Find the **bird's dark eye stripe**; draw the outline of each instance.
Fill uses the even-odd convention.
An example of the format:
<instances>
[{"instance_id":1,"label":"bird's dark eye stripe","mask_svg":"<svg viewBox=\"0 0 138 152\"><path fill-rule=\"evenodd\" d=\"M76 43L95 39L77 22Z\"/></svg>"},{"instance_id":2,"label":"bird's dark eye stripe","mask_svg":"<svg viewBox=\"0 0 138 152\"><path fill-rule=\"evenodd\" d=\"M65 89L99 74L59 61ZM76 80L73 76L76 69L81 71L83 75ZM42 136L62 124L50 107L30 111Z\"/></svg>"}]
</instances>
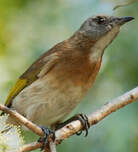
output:
<instances>
[{"instance_id":1,"label":"bird's dark eye stripe","mask_svg":"<svg viewBox=\"0 0 138 152\"><path fill-rule=\"evenodd\" d=\"M99 18L100 21L105 21L105 18Z\"/></svg>"},{"instance_id":2,"label":"bird's dark eye stripe","mask_svg":"<svg viewBox=\"0 0 138 152\"><path fill-rule=\"evenodd\" d=\"M104 22L105 20L106 19L102 17L98 17L98 22L99 24Z\"/></svg>"},{"instance_id":3,"label":"bird's dark eye stripe","mask_svg":"<svg viewBox=\"0 0 138 152\"><path fill-rule=\"evenodd\" d=\"M103 24L105 22L106 18L104 17L99 16L94 19L98 24Z\"/></svg>"}]
</instances>

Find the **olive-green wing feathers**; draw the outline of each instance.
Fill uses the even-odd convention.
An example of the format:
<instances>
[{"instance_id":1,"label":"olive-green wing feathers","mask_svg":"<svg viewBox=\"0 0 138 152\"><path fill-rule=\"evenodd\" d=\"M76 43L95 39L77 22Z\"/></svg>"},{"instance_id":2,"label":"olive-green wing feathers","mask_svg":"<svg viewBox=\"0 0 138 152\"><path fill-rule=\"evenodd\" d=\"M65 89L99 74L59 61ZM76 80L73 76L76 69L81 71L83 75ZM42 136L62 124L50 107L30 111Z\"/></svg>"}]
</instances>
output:
<instances>
[{"instance_id":1,"label":"olive-green wing feathers","mask_svg":"<svg viewBox=\"0 0 138 152\"><path fill-rule=\"evenodd\" d=\"M25 86L26 88L27 82L27 80L25 79L19 79L11 90L4 104L9 107L10 107L11 103L11 101Z\"/></svg>"},{"instance_id":2,"label":"olive-green wing feathers","mask_svg":"<svg viewBox=\"0 0 138 152\"><path fill-rule=\"evenodd\" d=\"M47 52L41 56L38 60L31 65L26 72L21 75L15 85L11 90L5 102L5 105L9 107L11 106L12 102L12 101L20 92L22 90L26 87L32 83L36 80L40 78L38 77L42 77L48 73L53 67L57 62L59 58L59 55L58 57L57 53L52 52L49 51Z\"/></svg>"}]
</instances>

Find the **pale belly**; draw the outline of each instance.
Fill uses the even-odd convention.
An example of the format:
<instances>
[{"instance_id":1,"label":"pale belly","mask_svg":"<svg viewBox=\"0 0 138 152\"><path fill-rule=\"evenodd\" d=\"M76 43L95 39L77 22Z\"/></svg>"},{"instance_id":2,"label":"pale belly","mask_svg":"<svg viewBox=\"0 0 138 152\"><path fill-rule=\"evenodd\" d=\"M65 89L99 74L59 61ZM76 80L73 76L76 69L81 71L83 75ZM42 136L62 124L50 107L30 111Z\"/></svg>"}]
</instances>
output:
<instances>
[{"instance_id":1,"label":"pale belly","mask_svg":"<svg viewBox=\"0 0 138 152\"><path fill-rule=\"evenodd\" d=\"M47 126L49 126L56 123L61 121L72 111L81 100L84 94L84 90L79 86L73 86L73 85L70 81L66 82L60 82L60 86L59 83L55 85L55 81L47 77L44 81L44 79L39 80L39 79L24 89L17 95L13 101L12 106L14 109L26 117L30 120L38 125Z\"/></svg>"}]
</instances>

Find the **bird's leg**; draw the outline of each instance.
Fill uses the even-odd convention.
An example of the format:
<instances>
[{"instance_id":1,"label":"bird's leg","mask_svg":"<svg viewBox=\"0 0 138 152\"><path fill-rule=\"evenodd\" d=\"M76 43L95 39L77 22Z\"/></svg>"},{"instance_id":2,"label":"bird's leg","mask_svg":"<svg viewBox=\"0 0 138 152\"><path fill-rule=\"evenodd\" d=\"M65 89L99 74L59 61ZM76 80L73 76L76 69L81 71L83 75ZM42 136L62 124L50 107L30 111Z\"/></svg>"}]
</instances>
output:
<instances>
[{"instance_id":1,"label":"bird's leg","mask_svg":"<svg viewBox=\"0 0 138 152\"><path fill-rule=\"evenodd\" d=\"M84 129L84 131L86 131L85 137L86 136L88 135L88 129L90 128L90 124L88 120L88 117L84 114L80 113L82 114L77 114L66 121L62 123L56 125L56 129L54 130L57 130L63 127L69 123L73 121L78 120L81 122L82 126L83 126L82 131L77 132L76 135L80 135Z\"/></svg>"},{"instance_id":2,"label":"bird's leg","mask_svg":"<svg viewBox=\"0 0 138 152\"><path fill-rule=\"evenodd\" d=\"M44 134L44 136L39 138L38 141L39 142L43 142L43 144L41 148L42 151L46 146L48 141L48 137L50 136L54 142L55 138L55 131L52 130L46 127L44 127L40 126L40 127L42 130Z\"/></svg>"}]
</instances>

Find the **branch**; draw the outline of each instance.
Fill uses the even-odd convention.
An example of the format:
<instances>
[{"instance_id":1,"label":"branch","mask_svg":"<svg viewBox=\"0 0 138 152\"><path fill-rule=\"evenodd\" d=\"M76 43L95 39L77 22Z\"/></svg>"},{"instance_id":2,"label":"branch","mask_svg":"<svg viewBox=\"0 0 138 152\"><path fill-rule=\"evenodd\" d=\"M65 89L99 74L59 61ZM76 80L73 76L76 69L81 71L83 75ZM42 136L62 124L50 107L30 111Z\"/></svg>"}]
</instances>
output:
<instances>
[{"instance_id":1,"label":"branch","mask_svg":"<svg viewBox=\"0 0 138 152\"><path fill-rule=\"evenodd\" d=\"M137 100L138 98L138 87L137 87L126 93L107 103L95 112L94 112L88 116L89 122L91 126L97 123L113 112ZM74 134L82 129L82 125L81 125L80 121L76 120L68 124L62 128L56 131L55 134L56 138L55 143L57 144L58 144L63 140ZM2 105L0 105L0 110L4 111L4 112L9 114L12 116L21 123L34 132L40 136L43 136L43 133L41 129L37 126L28 120L18 113ZM20 150L21 152L25 152L39 148L42 146L42 143L35 142L33 143L22 146ZM54 149L53 151L55 150L53 145L54 143L51 143L52 149ZM50 142L50 139L49 140Z\"/></svg>"},{"instance_id":2,"label":"branch","mask_svg":"<svg viewBox=\"0 0 138 152\"><path fill-rule=\"evenodd\" d=\"M118 9L118 8L127 6L132 4L133 3L134 3L138 0L133 0L126 2L115 6L113 9L114 10Z\"/></svg>"},{"instance_id":3,"label":"branch","mask_svg":"<svg viewBox=\"0 0 138 152\"><path fill-rule=\"evenodd\" d=\"M3 112L8 114L13 117L20 123L27 127L27 128L31 130L38 135L42 137L43 137L43 133L40 127L39 127L33 123L23 116L17 112L13 110L12 110L9 108L1 104L0 105L0 110L4 111Z\"/></svg>"},{"instance_id":4,"label":"branch","mask_svg":"<svg viewBox=\"0 0 138 152\"><path fill-rule=\"evenodd\" d=\"M116 112L114 111L118 110L123 107L137 100L138 100L138 87L134 88L136 89L133 89L130 91L120 96L109 102L108 102L103 106L95 112L92 113L88 116L89 122L91 126L97 123L113 112ZM80 121L76 120L78 121L75 121L67 125L59 130L56 131L56 141L65 139L74 134L80 130L82 129L82 127Z\"/></svg>"},{"instance_id":5,"label":"branch","mask_svg":"<svg viewBox=\"0 0 138 152\"><path fill-rule=\"evenodd\" d=\"M50 150L50 152L56 152L56 144L52 141L51 140L49 144Z\"/></svg>"}]
</instances>

